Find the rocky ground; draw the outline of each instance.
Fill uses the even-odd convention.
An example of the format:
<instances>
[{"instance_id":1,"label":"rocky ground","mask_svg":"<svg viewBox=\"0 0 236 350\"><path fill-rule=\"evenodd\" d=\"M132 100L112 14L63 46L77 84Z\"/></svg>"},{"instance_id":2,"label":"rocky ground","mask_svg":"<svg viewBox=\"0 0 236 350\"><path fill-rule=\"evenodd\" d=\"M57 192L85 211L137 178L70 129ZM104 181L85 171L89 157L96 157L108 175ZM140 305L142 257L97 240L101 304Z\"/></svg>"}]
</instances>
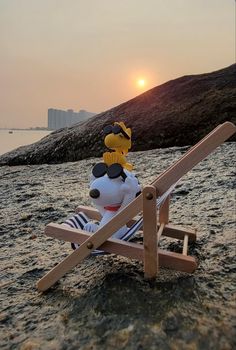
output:
<instances>
[{"instance_id":1,"label":"rocky ground","mask_svg":"<svg viewBox=\"0 0 236 350\"><path fill-rule=\"evenodd\" d=\"M177 224L198 229L198 238L196 243L190 247L190 252L199 259L199 267L193 275L177 273L162 269L156 281L151 283L144 280L141 263L113 255L88 258L72 272L68 274L46 294L38 293L35 287L36 281L71 251L70 244L48 238L43 233L45 225L51 221L62 222L72 214L77 204L89 204L87 191L88 179L92 164L97 162L96 158L58 165L38 165L10 167L6 166L0 168L0 185L1 201L0 205L1 265L2 274L0 283L1 303L0 322L1 328L0 349L50 349L60 350L67 349L200 349L220 349L225 350L235 348L235 307L236 271L235 252L236 248L235 225L235 193L234 189L235 173L234 159L236 148L234 143L229 143L222 146L206 160L201 163L183 179L172 196L171 221ZM135 164L136 171L142 184L147 184L183 153L187 148L171 148L129 154L129 160ZM176 250L181 249L181 242L163 239L161 245Z\"/></svg>"}]
</instances>

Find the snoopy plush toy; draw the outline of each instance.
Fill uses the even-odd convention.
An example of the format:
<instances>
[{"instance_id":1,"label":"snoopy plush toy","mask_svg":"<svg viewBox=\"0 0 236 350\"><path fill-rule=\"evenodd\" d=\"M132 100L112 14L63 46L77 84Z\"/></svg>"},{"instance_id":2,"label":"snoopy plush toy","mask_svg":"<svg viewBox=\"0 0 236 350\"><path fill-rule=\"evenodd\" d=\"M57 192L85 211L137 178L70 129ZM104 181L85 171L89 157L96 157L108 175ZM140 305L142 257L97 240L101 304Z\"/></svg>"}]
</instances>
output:
<instances>
[{"instance_id":1,"label":"snoopy plush toy","mask_svg":"<svg viewBox=\"0 0 236 350\"><path fill-rule=\"evenodd\" d=\"M101 215L102 218L100 222L96 223L90 220L82 211L69 218L63 225L69 226L73 228L79 228L91 233L95 232L109 221L120 211L125 207L136 197L142 192L137 177L131 172L123 168L120 164L115 163L108 167L105 163L98 163L93 167L89 190L89 195L92 200L93 204L97 209ZM126 225L122 227L111 236L114 238L121 239L129 229ZM73 249L77 249L80 245L73 243L71 245ZM99 254L102 252L95 250L93 254Z\"/></svg>"},{"instance_id":2,"label":"snoopy plush toy","mask_svg":"<svg viewBox=\"0 0 236 350\"><path fill-rule=\"evenodd\" d=\"M99 224L91 222L86 223L83 229L89 232L95 232L99 227L103 226L115 216L120 211L125 207L141 192L141 188L135 175L129 171L125 169L119 164L115 163L108 167L105 163L98 163L93 168L89 194L92 199L93 204L101 214L102 218ZM115 238L121 238L127 231L127 226L124 226L112 235Z\"/></svg>"}]
</instances>

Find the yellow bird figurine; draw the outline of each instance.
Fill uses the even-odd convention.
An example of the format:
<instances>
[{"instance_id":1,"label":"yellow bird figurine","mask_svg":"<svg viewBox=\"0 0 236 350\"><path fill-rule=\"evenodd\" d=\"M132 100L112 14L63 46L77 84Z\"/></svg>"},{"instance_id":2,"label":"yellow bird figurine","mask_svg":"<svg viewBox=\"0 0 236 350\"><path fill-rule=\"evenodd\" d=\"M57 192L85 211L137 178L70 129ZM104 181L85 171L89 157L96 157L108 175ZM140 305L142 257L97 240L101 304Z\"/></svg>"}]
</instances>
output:
<instances>
[{"instance_id":1,"label":"yellow bird figurine","mask_svg":"<svg viewBox=\"0 0 236 350\"><path fill-rule=\"evenodd\" d=\"M132 172L133 167L131 163L127 163L125 155L127 155L128 151L131 147L131 129L126 127L123 122L115 122L114 125L109 125L104 128L105 139L104 142L107 148L111 149L114 152L105 152L103 155L103 159L105 163L109 166L115 163L119 163L122 167Z\"/></svg>"}]
</instances>

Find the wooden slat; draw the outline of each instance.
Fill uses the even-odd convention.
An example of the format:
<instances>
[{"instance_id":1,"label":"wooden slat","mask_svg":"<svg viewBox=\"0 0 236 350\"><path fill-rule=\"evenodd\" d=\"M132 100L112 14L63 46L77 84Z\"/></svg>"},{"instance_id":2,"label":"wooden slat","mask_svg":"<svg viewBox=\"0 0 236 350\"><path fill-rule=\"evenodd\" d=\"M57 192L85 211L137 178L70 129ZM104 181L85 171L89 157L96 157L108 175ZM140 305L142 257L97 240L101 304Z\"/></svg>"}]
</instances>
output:
<instances>
[{"instance_id":1,"label":"wooden slat","mask_svg":"<svg viewBox=\"0 0 236 350\"><path fill-rule=\"evenodd\" d=\"M184 237L183 244L183 255L187 255L188 249L188 236L187 233Z\"/></svg>"},{"instance_id":2,"label":"wooden slat","mask_svg":"<svg viewBox=\"0 0 236 350\"><path fill-rule=\"evenodd\" d=\"M117 239L109 239L99 248L106 252L124 256L129 258L138 260L144 262L144 250L143 245L135 243L127 242L122 241ZM194 257L188 256L186 257L181 254L159 249L158 252L160 266L180 271L192 273L197 267L197 263ZM84 243L91 235L82 230L71 228L58 224L52 223L46 226L45 233L47 236L63 240L68 242L72 242L80 244Z\"/></svg>"},{"instance_id":3,"label":"wooden slat","mask_svg":"<svg viewBox=\"0 0 236 350\"><path fill-rule=\"evenodd\" d=\"M151 279L156 277L158 268L157 240L156 232L157 222L156 199L156 188L153 186L145 186L143 190L143 233L144 255L144 274L145 278Z\"/></svg>"},{"instance_id":4,"label":"wooden slat","mask_svg":"<svg viewBox=\"0 0 236 350\"><path fill-rule=\"evenodd\" d=\"M46 226L45 230L45 234L48 236L69 242L80 244L84 243L90 236L91 238L91 234L83 230L68 227L60 224L51 223ZM98 248L106 252L107 252L124 256L129 258L138 260L143 261L143 250L139 249L141 245L129 242L122 241L118 239L111 238L104 243Z\"/></svg>"},{"instance_id":5,"label":"wooden slat","mask_svg":"<svg viewBox=\"0 0 236 350\"><path fill-rule=\"evenodd\" d=\"M231 136L236 132L236 128L235 125L229 122L225 122L225 123L219 126L193 147L175 163L170 167L155 180L152 185L156 186L160 195L167 191L170 186L178 181L180 178L211 153L220 145Z\"/></svg>"},{"instance_id":6,"label":"wooden slat","mask_svg":"<svg viewBox=\"0 0 236 350\"><path fill-rule=\"evenodd\" d=\"M196 270L197 266L197 262L195 258L190 256L186 256L182 254L159 249L158 252L159 259L159 263L161 267L165 267L170 269L189 273L193 273Z\"/></svg>"},{"instance_id":7,"label":"wooden slat","mask_svg":"<svg viewBox=\"0 0 236 350\"><path fill-rule=\"evenodd\" d=\"M157 245L159 242L160 238L163 233L164 227L165 227L165 223L162 223L159 227L157 234Z\"/></svg>"},{"instance_id":8,"label":"wooden slat","mask_svg":"<svg viewBox=\"0 0 236 350\"><path fill-rule=\"evenodd\" d=\"M166 225L169 221L169 210L170 198L170 194L162 204L160 207L159 212L159 222L161 223L165 223Z\"/></svg>"},{"instance_id":9,"label":"wooden slat","mask_svg":"<svg viewBox=\"0 0 236 350\"><path fill-rule=\"evenodd\" d=\"M112 220L102 227L82 244L77 250L72 253L49 272L38 282L38 288L41 290L46 290L52 286L57 281L91 253L91 249L96 249L110 237L115 232L135 216L142 210L142 194L141 194L125 208L116 214ZM195 146L191 149L175 163L170 167L153 182L153 185L157 187L161 194L165 192L169 187L180 179L187 171L191 169L200 161L208 155L235 132L236 128L232 123L226 122L215 129ZM88 243L93 248L88 248Z\"/></svg>"},{"instance_id":10,"label":"wooden slat","mask_svg":"<svg viewBox=\"0 0 236 350\"><path fill-rule=\"evenodd\" d=\"M75 211L77 212L75 213L82 212L87 215L90 219L100 221L102 217L101 216L101 215L97 209L93 208L94 207L80 205L80 206L77 207Z\"/></svg>"},{"instance_id":11,"label":"wooden slat","mask_svg":"<svg viewBox=\"0 0 236 350\"><path fill-rule=\"evenodd\" d=\"M164 236L180 240L184 240L184 236L187 234L189 237L189 241L192 242L196 241L197 233L196 235L196 230L183 228L179 226L171 225L173 224L167 224L169 225L164 225L164 228L162 233L160 234L163 236ZM143 231L141 230L139 230L139 235L143 236ZM159 230L161 225L159 223L157 226L157 230Z\"/></svg>"},{"instance_id":12,"label":"wooden slat","mask_svg":"<svg viewBox=\"0 0 236 350\"><path fill-rule=\"evenodd\" d=\"M196 230L190 229L188 227L188 229L180 227L170 224L164 226L163 236L165 236L181 240L184 240L184 236L187 234L189 237L189 241L194 242L192 241L196 241Z\"/></svg>"}]
</instances>

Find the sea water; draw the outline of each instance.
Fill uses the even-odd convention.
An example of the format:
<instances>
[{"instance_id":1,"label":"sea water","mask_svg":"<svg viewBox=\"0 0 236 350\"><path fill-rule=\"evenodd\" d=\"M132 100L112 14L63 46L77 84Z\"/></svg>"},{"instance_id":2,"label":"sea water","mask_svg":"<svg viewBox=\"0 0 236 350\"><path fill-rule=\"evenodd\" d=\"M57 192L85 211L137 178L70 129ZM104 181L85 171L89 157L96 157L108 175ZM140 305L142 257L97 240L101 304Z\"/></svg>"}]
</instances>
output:
<instances>
[{"instance_id":1,"label":"sea water","mask_svg":"<svg viewBox=\"0 0 236 350\"><path fill-rule=\"evenodd\" d=\"M25 145L31 144L39 140L49 134L52 131L42 130L11 130L4 129L0 130L0 155L1 155L14 149Z\"/></svg>"}]
</instances>

